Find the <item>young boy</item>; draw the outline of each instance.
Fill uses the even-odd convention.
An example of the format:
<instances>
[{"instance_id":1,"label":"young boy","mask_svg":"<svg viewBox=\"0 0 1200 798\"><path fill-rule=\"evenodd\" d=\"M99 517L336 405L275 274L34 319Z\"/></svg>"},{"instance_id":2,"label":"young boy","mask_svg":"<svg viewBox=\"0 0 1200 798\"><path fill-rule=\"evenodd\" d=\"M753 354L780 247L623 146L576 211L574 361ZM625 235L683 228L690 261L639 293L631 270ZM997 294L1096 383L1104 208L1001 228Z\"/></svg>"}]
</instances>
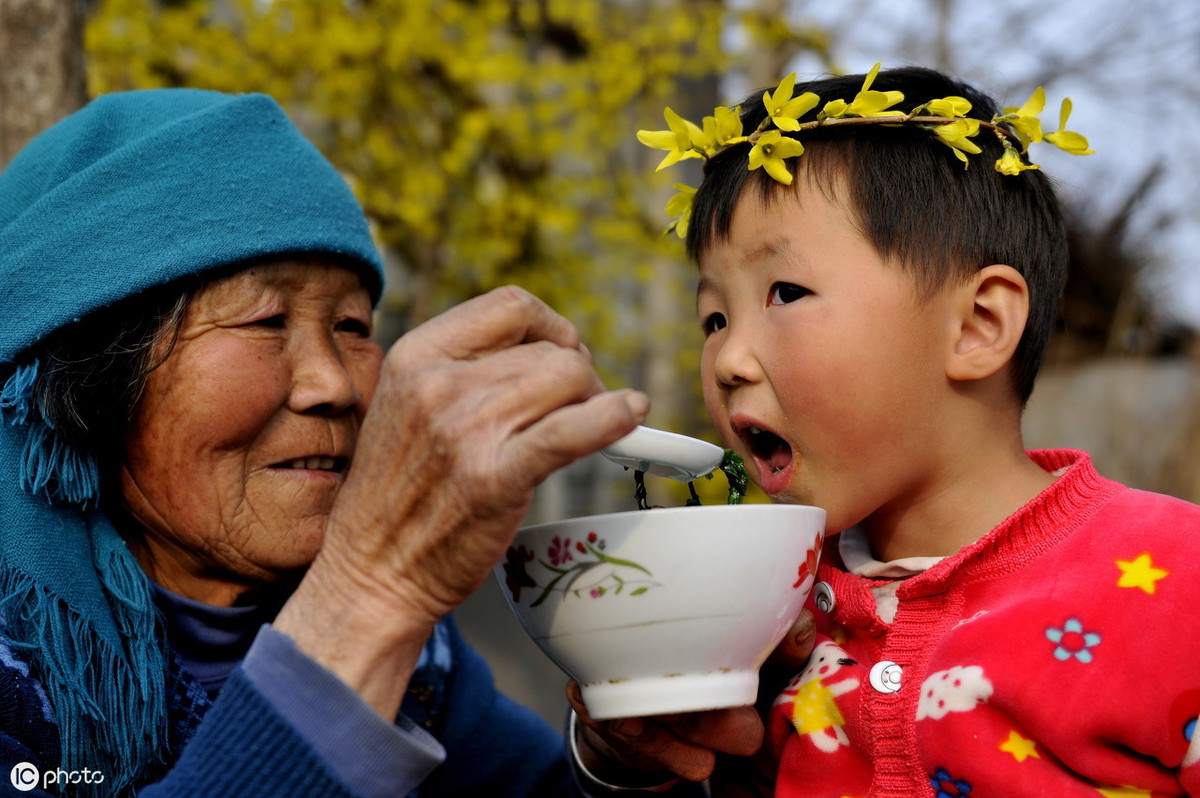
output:
<instances>
[{"instance_id":1,"label":"young boy","mask_svg":"<svg viewBox=\"0 0 1200 798\"><path fill-rule=\"evenodd\" d=\"M819 641L807 667L777 696L766 720L776 796L1200 796L1200 642L1195 615L1200 598L1200 507L1103 479L1082 451L1024 451L1019 424L1060 299L1067 259L1059 209L1048 179L1018 153L1043 135L1031 123L1041 103L1010 110L1015 133L991 127L999 113L989 97L931 70L908 68L818 81L802 87L820 100L789 105L791 91L744 103L743 130L755 131L766 116L802 145L735 143L710 157L687 224L687 248L701 269L697 305L703 331L702 376L706 406L726 443L744 457L751 475L775 501L819 505L828 511L829 541L814 596ZM796 130L786 118L837 117L854 105L869 122ZM889 107L907 113L935 100L915 117L947 116L927 123L899 116L878 124ZM1082 138L1062 130L1045 138L1080 153ZM985 123L974 136L963 115Z\"/></svg>"}]
</instances>

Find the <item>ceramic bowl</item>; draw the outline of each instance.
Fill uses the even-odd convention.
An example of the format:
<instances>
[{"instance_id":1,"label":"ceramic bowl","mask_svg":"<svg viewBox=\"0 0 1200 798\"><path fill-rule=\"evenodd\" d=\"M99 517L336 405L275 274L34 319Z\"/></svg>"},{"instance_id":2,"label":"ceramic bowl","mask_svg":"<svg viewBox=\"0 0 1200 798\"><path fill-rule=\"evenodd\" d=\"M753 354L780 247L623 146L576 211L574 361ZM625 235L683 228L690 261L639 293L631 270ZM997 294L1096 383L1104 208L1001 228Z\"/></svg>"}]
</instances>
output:
<instances>
[{"instance_id":1,"label":"ceramic bowl","mask_svg":"<svg viewBox=\"0 0 1200 798\"><path fill-rule=\"evenodd\" d=\"M597 719L675 713L754 704L760 665L793 623L812 587L824 533L825 511L809 506L753 504L670 508L590 516L522 528L496 571L510 606L539 649L582 686L583 697L590 714Z\"/></svg>"}]
</instances>

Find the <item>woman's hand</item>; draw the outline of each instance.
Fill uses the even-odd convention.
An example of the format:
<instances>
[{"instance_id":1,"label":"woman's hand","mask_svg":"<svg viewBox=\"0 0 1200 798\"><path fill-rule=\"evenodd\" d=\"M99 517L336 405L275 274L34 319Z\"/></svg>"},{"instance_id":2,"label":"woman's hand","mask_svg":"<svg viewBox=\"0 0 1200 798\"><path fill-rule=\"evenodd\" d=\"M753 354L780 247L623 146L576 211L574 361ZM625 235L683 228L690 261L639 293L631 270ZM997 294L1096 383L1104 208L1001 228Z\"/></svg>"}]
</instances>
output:
<instances>
[{"instance_id":1,"label":"woman's hand","mask_svg":"<svg viewBox=\"0 0 1200 798\"><path fill-rule=\"evenodd\" d=\"M576 745L584 766L603 781L621 785L623 776L627 782L644 780L646 775L630 780L630 771L660 775L664 781L673 775L696 782L712 777L720 761L724 768L729 761L725 755L741 758L750 758L760 751L764 732L760 712L765 712L788 679L805 664L813 648L815 625L811 612L803 610L760 673L759 707L742 707L667 716L597 721L589 717L578 683L570 682L567 689L568 701L580 721ZM739 774L738 781L746 791L754 784L773 780L773 773L757 772L754 779L745 778L749 769L761 770L764 763L747 761L732 766ZM737 794L756 794L744 791Z\"/></svg>"},{"instance_id":2,"label":"woman's hand","mask_svg":"<svg viewBox=\"0 0 1200 798\"><path fill-rule=\"evenodd\" d=\"M364 424L350 473L330 519L328 548L410 609L436 622L476 590L505 551L530 504L535 486L556 470L617 440L643 419L648 406L644 396L629 391L605 392L573 325L526 292L508 287L462 304L404 336L386 356L378 389Z\"/></svg>"},{"instance_id":3,"label":"woman's hand","mask_svg":"<svg viewBox=\"0 0 1200 798\"><path fill-rule=\"evenodd\" d=\"M568 684L567 697L579 721L576 744L583 766L603 781L619 785L630 782L630 771L661 774L663 780L676 776L693 781L703 781L713 772L718 752L750 757L762 746L763 724L752 706L664 716L596 721L587 713L578 684L572 681Z\"/></svg>"},{"instance_id":4,"label":"woman's hand","mask_svg":"<svg viewBox=\"0 0 1200 798\"><path fill-rule=\"evenodd\" d=\"M619 439L644 419L649 403L642 394L630 391L605 392L573 325L524 290L506 287L459 305L403 336L386 355L377 389L363 423L351 467L329 518L325 542L306 578L276 623L306 650L354 687L371 673L414 661L432 626L478 588L504 554L530 504L535 486L556 470ZM389 670L384 713L396 702L397 671Z\"/></svg>"}]
</instances>

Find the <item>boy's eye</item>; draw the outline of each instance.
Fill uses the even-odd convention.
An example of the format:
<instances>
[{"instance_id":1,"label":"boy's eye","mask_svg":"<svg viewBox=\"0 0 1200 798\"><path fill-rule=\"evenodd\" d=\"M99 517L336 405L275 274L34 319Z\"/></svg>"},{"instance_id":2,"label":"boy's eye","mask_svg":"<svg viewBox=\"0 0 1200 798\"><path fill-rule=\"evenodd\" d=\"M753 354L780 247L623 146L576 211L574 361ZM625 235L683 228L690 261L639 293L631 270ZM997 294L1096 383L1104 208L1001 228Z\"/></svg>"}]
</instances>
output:
<instances>
[{"instance_id":1,"label":"boy's eye","mask_svg":"<svg viewBox=\"0 0 1200 798\"><path fill-rule=\"evenodd\" d=\"M794 284L781 282L772 286L768 304L773 305L787 304L800 299L812 293L809 289Z\"/></svg>"},{"instance_id":2,"label":"boy's eye","mask_svg":"<svg viewBox=\"0 0 1200 798\"><path fill-rule=\"evenodd\" d=\"M724 328L727 323L723 314L718 313L714 313L705 317L701 323L701 327L705 335L710 335Z\"/></svg>"}]
</instances>

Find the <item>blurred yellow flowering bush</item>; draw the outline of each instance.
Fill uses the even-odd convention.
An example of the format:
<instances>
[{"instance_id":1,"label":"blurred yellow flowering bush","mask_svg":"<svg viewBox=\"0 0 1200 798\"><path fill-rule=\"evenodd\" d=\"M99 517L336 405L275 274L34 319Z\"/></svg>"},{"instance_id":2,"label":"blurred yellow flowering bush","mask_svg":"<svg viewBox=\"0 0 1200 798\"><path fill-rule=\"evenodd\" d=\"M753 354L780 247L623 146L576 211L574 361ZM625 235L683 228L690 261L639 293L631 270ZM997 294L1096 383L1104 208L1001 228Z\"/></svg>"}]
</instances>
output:
<instances>
[{"instance_id":1,"label":"blurred yellow flowering bush","mask_svg":"<svg viewBox=\"0 0 1200 798\"><path fill-rule=\"evenodd\" d=\"M464 297L515 281L540 294L578 323L590 340L603 339L603 351L636 357L635 330L623 331L612 297L657 255L679 265L681 302L690 302L687 266L663 249L659 227L641 199L643 154L624 145L633 118L697 77L697 64L715 75L727 65L720 46L725 10L722 2L672 0L651 4L612 3L601 0L272 0L173 0L102 0L85 31L91 94L128 89L177 85L237 92L261 91L273 95L352 183L396 272L388 299L411 324Z\"/></svg>"}]
</instances>

